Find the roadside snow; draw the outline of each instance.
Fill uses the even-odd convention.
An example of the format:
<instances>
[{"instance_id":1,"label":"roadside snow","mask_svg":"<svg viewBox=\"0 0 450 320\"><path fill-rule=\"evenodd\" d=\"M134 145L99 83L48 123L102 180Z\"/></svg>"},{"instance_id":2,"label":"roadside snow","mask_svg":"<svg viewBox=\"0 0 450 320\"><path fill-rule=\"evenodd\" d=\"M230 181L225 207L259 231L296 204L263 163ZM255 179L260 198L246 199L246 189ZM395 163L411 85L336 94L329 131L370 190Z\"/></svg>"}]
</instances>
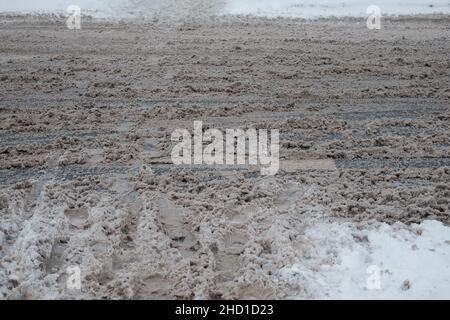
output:
<instances>
[{"instance_id":1,"label":"roadside snow","mask_svg":"<svg viewBox=\"0 0 450 320\"><path fill-rule=\"evenodd\" d=\"M392 226L373 222L372 224L358 227L351 223L320 223L308 229L305 233L306 240L312 245L312 249L305 255L305 259L289 268L281 269L281 276L285 280L302 282L311 298L332 299L450 299L450 228L437 221L426 221L419 225L407 226L399 223ZM382 289L377 289L378 283ZM304 298L294 296L290 298Z\"/></svg>"},{"instance_id":2,"label":"roadside snow","mask_svg":"<svg viewBox=\"0 0 450 320\"><path fill-rule=\"evenodd\" d=\"M194 10L200 15L210 12L210 6L223 8L218 11L225 14L250 15L273 17L294 17L311 18L335 16L349 16L366 17L368 5L379 5L383 15L426 14L441 13L450 14L450 5L447 0L377 0L374 4L373 0L344 0L340 1L330 0L42 0L38 1L32 0L20 0L10 1L2 0L0 4L0 12L47 12L65 13L68 5L77 5L81 7L83 12L100 17L128 17L130 13L142 13L147 15L160 14L167 16L173 15L172 11L185 12ZM160 11L168 11L163 13Z\"/></svg>"},{"instance_id":3,"label":"roadside snow","mask_svg":"<svg viewBox=\"0 0 450 320\"><path fill-rule=\"evenodd\" d=\"M375 1L369 0L344 0L342 1L328 0L248 0L244 1L240 0L228 0L226 10L229 14L247 14L259 16L276 17L294 17L311 18L335 16L346 16L367 17L367 8L371 5L377 5L380 9L383 15L397 15L424 14L443 13L448 14L450 11L450 6L447 0L411 0L407 1L391 0L379 0Z\"/></svg>"}]
</instances>

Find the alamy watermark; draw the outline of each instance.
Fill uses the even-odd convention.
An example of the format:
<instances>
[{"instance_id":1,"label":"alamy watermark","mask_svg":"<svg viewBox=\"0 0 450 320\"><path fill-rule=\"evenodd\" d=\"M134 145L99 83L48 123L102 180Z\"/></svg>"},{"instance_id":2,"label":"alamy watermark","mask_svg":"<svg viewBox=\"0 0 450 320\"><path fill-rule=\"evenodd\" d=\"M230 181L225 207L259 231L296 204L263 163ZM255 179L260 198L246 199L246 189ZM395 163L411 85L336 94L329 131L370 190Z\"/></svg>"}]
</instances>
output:
<instances>
[{"instance_id":1,"label":"alamy watermark","mask_svg":"<svg viewBox=\"0 0 450 320\"><path fill-rule=\"evenodd\" d=\"M79 6L75 5L70 5L66 10L69 15L66 21L67 28L71 30L77 30L81 29L81 9Z\"/></svg>"},{"instance_id":2,"label":"alamy watermark","mask_svg":"<svg viewBox=\"0 0 450 320\"><path fill-rule=\"evenodd\" d=\"M369 275L366 282L366 288L369 290L374 291L378 291L382 290L382 271L380 267L376 265L372 265L367 268L366 273Z\"/></svg>"},{"instance_id":3,"label":"alamy watermark","mask_svg":"<svg viewBox=\"0 0 450 320\"><path fill-rule=\"evenodd\" d=\"M279 169L279 130L251 129L244 130L240 129L227 129L223 132L217 129L209 129L203 132L203 125L202 121L194 121L194 127L193 138L188 129L178 129L173 132L171 138L172 142L177 142L172 151L171 157L174 165L251 165L260 166L262 175L275 175Z\"/></svg>"},{"instance_id":4,"label":"alamy watermark","mask_svg":"<svg viewBox=\"0 0 450 320\"><path fill-rule=\"evenodd\" d=\"M381 28L381 17L382 15L380 7L375 5L371 5L367 8L366 13L369 15L366 22L367 28L371 30L375 30L373 29L380 30Z\"/></svg>"},{"instance_id":5,"label":"alamy watermark","mask_svg":"<svg viewBox=\"0 0 450 320\"><path fill-rule=\"evenodd\" d=\"M81 270L79 266L68 266L66 270L67 277L66 282L66 288L69 290L81 290Z\"/></svg>"}]
</instances>

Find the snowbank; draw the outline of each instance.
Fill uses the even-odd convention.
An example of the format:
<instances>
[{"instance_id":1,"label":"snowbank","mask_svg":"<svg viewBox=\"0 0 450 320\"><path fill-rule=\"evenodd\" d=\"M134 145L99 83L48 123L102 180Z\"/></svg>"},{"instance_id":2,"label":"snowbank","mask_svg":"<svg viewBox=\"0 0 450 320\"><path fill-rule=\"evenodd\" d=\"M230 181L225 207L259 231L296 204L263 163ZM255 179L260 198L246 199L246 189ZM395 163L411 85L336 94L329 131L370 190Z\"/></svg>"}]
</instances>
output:
<instances>
[{"instance_id":1,"label":"snowbank","mask_svg":"<svg viewBox=\"0 0 450 320\"><path fill-rule=\"evenodd\" d=\"M327 0L205 0L45 0L41 1L27 0L18 0L14 1L1 1L0 6L0 12L64 12L69 5L78 5L85 11L98 16L117 17L124 17L135 14L171 16L176 15L182 12L194 13L198 15L211 14L236 14L274 17L278 16L312 18L324 16L367 16L366 11L369 5L376 5L380 7L383 14L388 15L445 13L450 15L450 3L445 0L376 0L345 0L341 1Z\"/></svg>"},{"instance_id":2,"label":"snowbank","mask_svg":"<svg viewBox=\"0 0 450 320\"><path fill-rule=\"evenodd\" d=\"M226 12L233 14L247 14L261 16L275 17L277 16L311 18L333 16L367 16L367 8L371 5L376 5L380 8L383 15L402 15L415 14L450 13L450 5L448 1L442 0L411 0L407 1L401 0L347 0L343 1L327 0L313 1L315 0L248 0L244 1L240 0L229 0L227 5Z\"/></svg>"},{"instance_id":3,"label":"snowbank","mask_svg":"<svg viewBox=\"0 0 450 320\"><path fill-rule=\"evenodd\" d=\"M305 237L312 246L302 262L281 270L282 277L290 282L298 281L307 287L313 298L334 299L450 299L450 228L437 221L426 221L419 225L406 226L400 223L392 226L386 224L374 223L368 226L358 227L351 223L321 223L306 230Z\"/></svg>"}]
</instances>

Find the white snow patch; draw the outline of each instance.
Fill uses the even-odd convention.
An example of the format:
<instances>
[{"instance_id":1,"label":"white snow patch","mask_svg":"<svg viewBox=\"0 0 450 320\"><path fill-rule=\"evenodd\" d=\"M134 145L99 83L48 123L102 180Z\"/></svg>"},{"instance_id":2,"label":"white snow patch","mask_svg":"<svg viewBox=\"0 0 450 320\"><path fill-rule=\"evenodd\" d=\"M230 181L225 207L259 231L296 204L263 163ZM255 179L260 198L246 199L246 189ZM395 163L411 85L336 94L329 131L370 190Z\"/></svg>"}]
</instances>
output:
<instances>
[{"instance_id":1,"label":"white snow patch","mask_svg":"<svg viewBox=\"0 0 450 320\"><path fill-rule=\"evenodd\" d=\"M313 18L335 16L348 16L363 17L367 16L367 8L371 5L376 5L380 8L383 15L408 15L415 14L450 13L450 3L446 0L379 0L375 1L371 0L344 0L340 1L332 0L234 0L228 0L226 9L227 13L234 14L274 17L290 17Z\"/></svg>"},{"instance_id":2,"label":"white snow patch","mask_svg":"<svg viewBox=\"0 0 450 320\"><path fill-rule=\"evenodd\" d=\"M294 17L311 18L335 16L367 16L367 8L371 5L379 6L383 15L397 15L441 13L450 14L450 3L446 0L344 0L340 1L330 0L38 0L17 0L13 1L7 0L0 0L0 12L42 12L65 13L69 5L79 5L83 12L101 17L127 17L131 15L170 16L177 15L181 12L195 13L200 16L207 15L212 12L216 14L248 15L274 17ZM218 12L210 8L221 8Z\"/></svg>"},{"instance_id":3,"label":"white snow patch","mask_svg":"<svg viewBox=\"0 0 450 320\"><path fill-rule=\"evenodd\" d=\"M437 221L426 221L421 224L409 226L399 223L391 226L374 222L361 228L351 223L320 223L308 229L305 233L306 239L312 246L303 260L290 267L281 269L281 276L284 281L297 282L306 288L311 298L330 299L450 299L450 228ZM367 271L370 266L377 266L381 271L381 290L368 290L367 281L370 276ZM293 296L289 298L304 298Z\"/></svg>"}]
</instances>

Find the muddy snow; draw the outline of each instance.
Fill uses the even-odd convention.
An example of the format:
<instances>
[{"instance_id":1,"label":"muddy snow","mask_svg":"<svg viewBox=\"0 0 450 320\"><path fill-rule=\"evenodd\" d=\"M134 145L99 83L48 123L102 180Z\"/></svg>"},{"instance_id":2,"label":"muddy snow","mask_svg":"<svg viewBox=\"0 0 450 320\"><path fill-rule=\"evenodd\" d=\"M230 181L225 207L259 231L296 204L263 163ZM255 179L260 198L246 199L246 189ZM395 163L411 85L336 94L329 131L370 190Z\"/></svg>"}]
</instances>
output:
<instances>
[{"instance_id":1,"label":"muddy snow","mask_svg":"<svg viewBox=\"0 0 450 320\"><path fill-rule=\"evenodd\" d=\"M383 30L367 30L364 20L356 18L309 20L228 16L167 22L163 19L112 21L83 17L82 30L67 30L64 18L56 15L2 15L0 25L0 299L90 298L105 299L170 299L449 298L450 260L450 160L449 17L440 15L383 19ZM172 132L179 128L192 128L194 121L203 121L204 128L280 129L280 172L274 176L262 176L258 168L175 166L170 162ZM80 268L80 291L67 286L71 267Z\"/></svg>"}]
</instances>

